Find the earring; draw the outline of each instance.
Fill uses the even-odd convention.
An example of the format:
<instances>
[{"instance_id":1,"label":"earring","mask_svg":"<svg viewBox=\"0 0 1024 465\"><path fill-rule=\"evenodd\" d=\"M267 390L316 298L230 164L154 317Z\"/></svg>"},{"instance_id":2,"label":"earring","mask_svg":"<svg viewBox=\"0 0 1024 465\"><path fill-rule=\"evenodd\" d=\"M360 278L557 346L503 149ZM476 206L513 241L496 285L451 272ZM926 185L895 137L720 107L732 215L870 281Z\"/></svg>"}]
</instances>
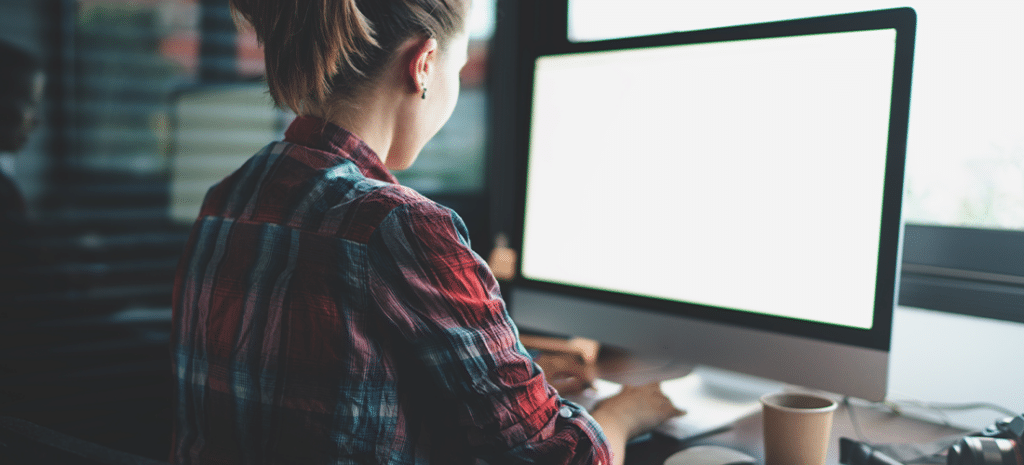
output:
<instances>
[{"instance_id":1,"label":"earring","mask_svg":"<svg viewBox=\"0 0 1024 465\"><path fill-rule=\"evenodd\" d=\"M421 99L425 100L426 99L426 95L427 89L421 82L421 86L423 89L421 97Z\"/></svg>"}]
</instances>

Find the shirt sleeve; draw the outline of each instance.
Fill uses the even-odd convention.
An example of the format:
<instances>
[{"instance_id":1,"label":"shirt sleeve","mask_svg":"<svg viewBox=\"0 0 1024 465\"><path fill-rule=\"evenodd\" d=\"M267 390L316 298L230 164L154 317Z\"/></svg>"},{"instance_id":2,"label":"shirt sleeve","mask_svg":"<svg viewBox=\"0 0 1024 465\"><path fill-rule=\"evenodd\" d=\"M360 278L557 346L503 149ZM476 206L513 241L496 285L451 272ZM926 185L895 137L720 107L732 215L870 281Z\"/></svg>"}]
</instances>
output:
<instances>
[{"instance_id":1,"label":"shirt sleeve","mask_svg":"<svg viewBox=\"0 0 1024 465\"><path fill-rule=\"evenodd\" d=\"M425 201L398 207L387 216L371 237L368 250L370 294L390 324L407 343L416 361L424 366L433 386L454 408L467 443L484 459L492 463L610 464L609 448L600 427L583 408L558 396L526 351L500 297L497 283L484 261L470 249L466 227L457 214L447 208Z\"/></svg>"}]
</instances>

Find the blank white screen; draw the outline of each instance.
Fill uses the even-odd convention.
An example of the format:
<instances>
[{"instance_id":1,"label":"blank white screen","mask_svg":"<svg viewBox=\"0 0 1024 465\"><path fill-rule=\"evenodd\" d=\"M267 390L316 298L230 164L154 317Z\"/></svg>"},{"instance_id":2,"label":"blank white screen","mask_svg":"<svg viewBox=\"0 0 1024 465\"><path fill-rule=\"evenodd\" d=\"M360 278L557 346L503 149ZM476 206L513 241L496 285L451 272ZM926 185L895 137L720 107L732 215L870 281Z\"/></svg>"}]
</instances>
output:
<instances>
[{"instance_id":1,"label":"blank white screen","mask_svg":"<svg viewBox=\"0 0 1024 465\"><path fill-rule=\"evenodd\" d=\"M893 67L895 30L881 30L543 57L538 60L535 75L521 272L526 278L860 328L870 328L872 324Z\"/></svg>"}]
</instances>

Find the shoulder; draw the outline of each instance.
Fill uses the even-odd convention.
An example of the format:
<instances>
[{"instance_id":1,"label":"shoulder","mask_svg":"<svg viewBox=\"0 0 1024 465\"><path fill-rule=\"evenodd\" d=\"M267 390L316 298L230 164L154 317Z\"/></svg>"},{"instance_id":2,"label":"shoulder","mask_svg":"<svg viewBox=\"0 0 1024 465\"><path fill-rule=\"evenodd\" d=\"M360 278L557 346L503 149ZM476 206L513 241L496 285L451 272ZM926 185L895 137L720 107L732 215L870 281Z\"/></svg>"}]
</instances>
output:
<instances>
[{"instance_id":1,"label":"shoulder","mask_svg":"<svg viewBox=\"0 0 1024 465\"><path fill-rule=\"evenodd\" d=\"M369 239L371 254L385 262L408 263L418 263L434 273L457 273L461 270L476 269L482 262L471 249L468 231L464 222L455 211L423 197L413 191L413 195L408 197L403 196L403 202L393 206L381 220Z\"/></svg>"},{"instance_id":2,"label":"shoulder","mask_svg":"<svg viewBox=\"0 0 1024 465\"><path fill-rule=\"evenodd\" d=\"M381 209L384 213L375 231L378 236L386 237L395 236L407 236L414 241L433 240L445 240L462 243L469 241L463 221L456 212L425 197L411 189L400 186L388 186L367 197L388 206Z\"/></svg>"},{"instance_id":3,"label":"shoulder","mask_svg":"<svg viewBox=\"0 0 1024 465\"><path fill-rule=\"evenodd\" d=\"M207 200L207 213L236 217L247 222L278 224L297 230L322 236L344 239L365 244L389 217L398 216L410 221L431 221L443 217L450 217L450 213L414 190L365 173L355 161L339 155L287 142L279 142L270 145L250 159L245 165L214 188Z\"/></svg>"}]
</instances>

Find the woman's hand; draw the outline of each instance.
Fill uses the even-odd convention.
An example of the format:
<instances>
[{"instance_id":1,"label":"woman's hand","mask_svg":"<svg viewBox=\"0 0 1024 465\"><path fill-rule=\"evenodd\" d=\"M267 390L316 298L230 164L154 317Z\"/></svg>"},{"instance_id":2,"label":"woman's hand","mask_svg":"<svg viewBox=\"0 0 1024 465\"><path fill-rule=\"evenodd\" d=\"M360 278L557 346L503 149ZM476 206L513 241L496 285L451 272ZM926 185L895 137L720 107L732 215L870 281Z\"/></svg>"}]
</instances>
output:
<instances>
[{"instance_id":1,"label":"woman's hand","mask_svg":"<svg viewBox=\"0 0 1024 465\"><path fill-rule=\"evenodd\" d=\"M590 414L604 431L612 453L614 465L622 465L624 461L626 443L630 439L648 431L669 418L685 413L677 409L661 391L658 382L639 387L624 386L620 393L599 403Z\"/></svg>"},{"instance_id":2,"label":"woman's hand","mask_svg":"<svg viewBox=\"0 0 1024 465\"><path fill-rule=\"evenodd\" d=\"M613 422L622 427L628 439L647 432L668 419L685 413L674 406L670 400L662 393L659 383L652 383L644 386L624 386L620 393L601 402L593 408L593 416L601 423L602 418Z\"/></svg>"}]
</instances>

